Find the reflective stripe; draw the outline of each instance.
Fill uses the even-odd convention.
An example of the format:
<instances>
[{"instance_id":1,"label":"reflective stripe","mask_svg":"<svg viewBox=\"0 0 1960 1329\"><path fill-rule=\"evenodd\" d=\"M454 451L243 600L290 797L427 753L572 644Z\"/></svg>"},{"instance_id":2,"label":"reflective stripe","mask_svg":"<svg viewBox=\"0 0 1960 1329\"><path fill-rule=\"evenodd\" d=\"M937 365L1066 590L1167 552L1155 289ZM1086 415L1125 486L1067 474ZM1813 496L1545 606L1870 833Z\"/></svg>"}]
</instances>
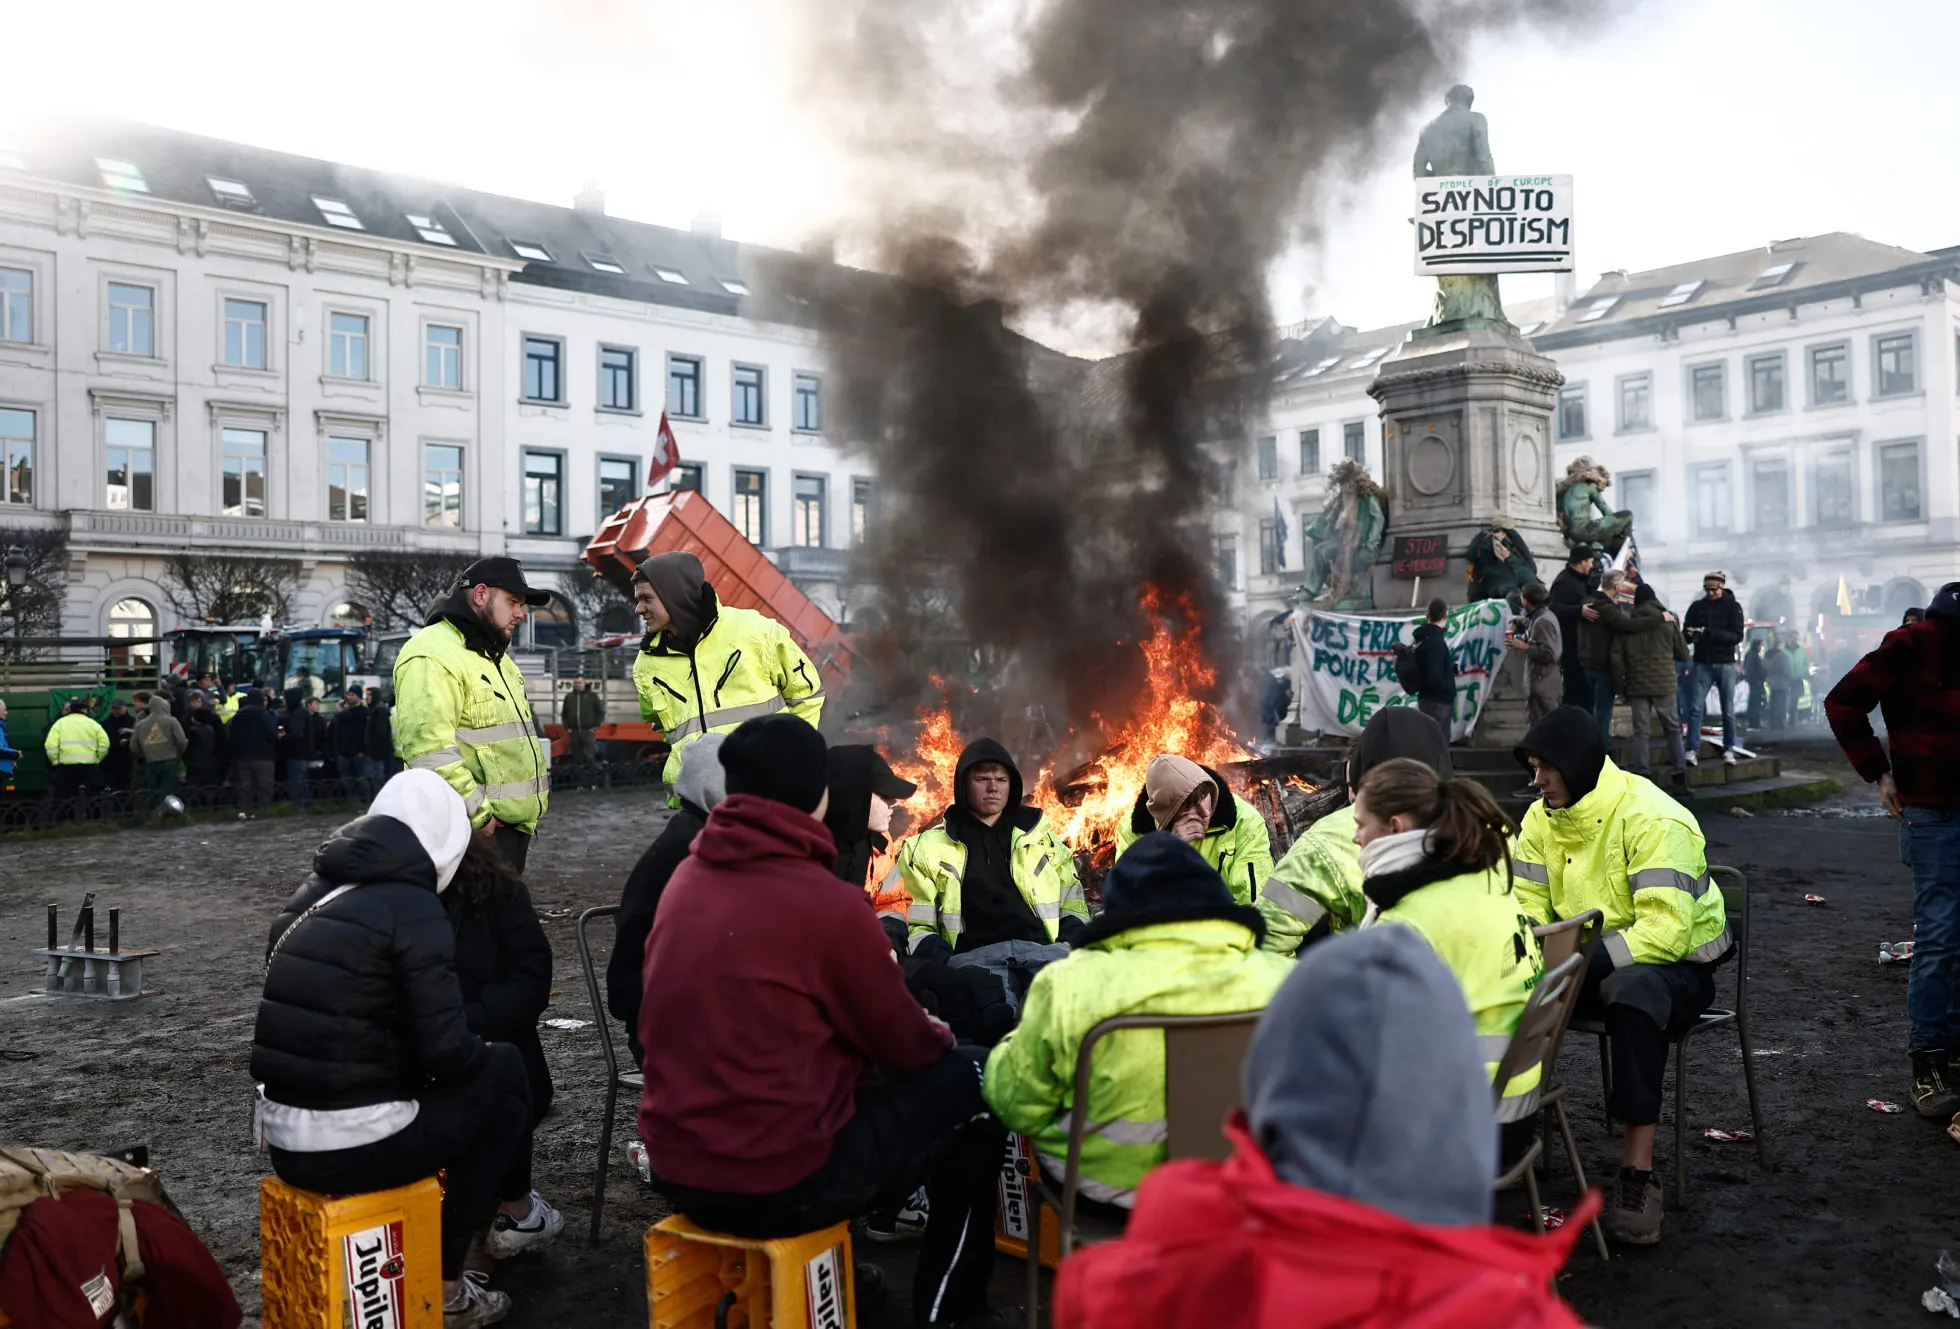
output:
<instances>
[{"instance_id":1,"label":"reflective stripe","mask_svg":"<svg viewBox=\"0 0 1960 1329\"><path fill-rule=\"evenodd\" d=\"M1497 1105L1496 1118L1501 1125L1524 1120L1537 1111L1539 1096L1539 1085L1526 1091L1502 1097Z\"/></svg>"},{"instance_id":2,"label":"reflective stripe","mask_svg":"<svg viewBox=\"0 0 1960 1329\"><path fill-rule=\"evenodd\" d=\"M434 770L447 765L461 763L464 759L460 749L451 747L434 751L409 759L405 766L410 769Z\"/></svg>"},{"instance_id":3,"label":"reflective stripe","mask_svg":"<svg viewBox=\"0 0 1960 1329\"><path fill-rule=\"evenodd\" d=\"M875 911L875 916L882 919L889 918L906 921L907 913L893 905Z\"/></svg>"},{"instance_id":4,"label":"reflective stripe","mask_svg":"<svg viewBox=\"0 0 1960 1329\"><path fill-rule=\"evenodd\" d=\"M1482 1034L1477 1036L1480 1048L1487 1062L1499 1062L1509 1049L1513 1036L1506 1034Z\"/></svg>"},{"instance_id":5,"label":"reflective stripe","mask_svg":"<svg viewBox=\"0 0 1960 1329\"><path fill-rule=\"evenodd\" d=\"M1089 1120L1085 1125L1085 1135L1092 1135L1113 1143L1122 1145L1145 1146L1167 1143L1168 1137L1167 1118L1139 1121L1118 1118L1104 1121ZM1072 1112L1065 1111L1056 1119L1055 1129L1065 1136L1071 1130L1073 1121Z\"/></svg>"},{"instance_id":6,"label":"reflective stripe","mask_svg":"<svg viewBox=\"0 0 1960 1329\"><path fill-rule=\"evenodd\" d=\"M930 903L912 903L904 913L908 921L931 925L936 925L940 917L937 908Z\"/></svg>"},{"instance_id":7,"label":"reflective stripe","mask_svg":"<svg viewBox=\"0 0 1960 1329\"><path fill-rule=\"evenodd\" d=\"M767 716L785 709L788 704L781 695L777 695L760 702L709 712L705 717L693 717L676 726L668 735L670 742L678 742L706 730L738 725L748 720Z\"/></svg>"},{"instance_id":8,"label":"reflective stripe","mask_svg":"<svg viewBox=\"0 0 1960 1329\"><path fill-rule=\"evenodd\" d=\"M1133 1207L1136 1191L1132 1189L1113 1186L1095 1179L1078 1171L1078 1194L1103 1203L1115 1204L1126 1208ZM1066 1160L1042 1151L1039 1156L1045 1171L1054 1179L1063 1178L1066 1170Z\"/></svg>"},{"instance_id":9,"label":"reflective stripe","mask_svg":"<svg viewBox=\"0 0 1960 1329\"><path fill-rule=\"evenodd\" d=\"M795 699L786 704L794 706L802 706L813 702L821 705L825 699L825 693L820 690L803 697Z\"/></svg>"},{"instance_id":10,"label":"reflective stripe","mask_svg":"<svg viewBox=\"0 0 1960 1329\"><path fill-rule=\"evenodd\" d=\"M1059 921L1061 914L1061 906L1059 902L1045 902L1034 905L1034 911L1038 918L1047 921Z\"/></svg>"},{"instance_id":11,"label":"reflective stripe","mask_svg":"<svg viewBox=\"0 0 1960 1329\"><path fill-rule=\"evenodd\" d=\"M1329 915L1327 909L1318 902L1277 877L1268 879L1261 891L1261 897L1298 919L1310 929Z\"/></svg>"},{"instance_id":12,"label":"reflective stripe","mask_svg":"<svg viewBox=\"0 0 1960 1329\"><path fill-rule=\"evenodd\" d=\"M535 737L535 733L530 724L523 722L507 722L480 728L458 728L455 732L458 742L475 746L481 746L513 739Z\"/></svg>"},{"instance_id":13,"label":"reflective stripe","mask_svg":"<svg viewBox=\"0 0 1960 1329\"><path fill-rule=\"evenodd\" d=\"M1540 864L1513 859L1513 872L1515 876L1540 885L1550 886L1548 867Z\"/></svg>"},{"instance_id":14,"label":"reflective stripe","mask_svg":"<svg viewBox=\"0 0 1960 1329\"><path fill-rule=\"evenodd\" d=\"M1699 878L1672 868L1656 867L1641 870L1632 874L1629 879L1632 890L1660 888L1672 888L1681 890L1698 899L1707 889L1710 880L1705 874Z\"/></svg>"},{"instance_id":15,"label":"reflective stripe","mask_svg":"<svg viewBox=\"0 0 1960 1329\"><path fill-rule=\"evenodd\" d=\"M509 800L536 796L549 791L550 783L548 774L542 774L530 780L478 786L488 800Z\"/></svg>"},{"instance_id":16,"label":"reflective stripe","mask_svg":"<svg viewBox=\"0 0 1960 1329\"><path fill-rule=\"evenodd\" d=\"M1719 959L1731 948L1733 941L1730 931L1725 924L1724 930L1715 938L1699 946L1685 958L1690 961L1700 963L1711 963Z\"/></svg>"},{"instance_id":17,"label":"reflective stripe","mask_svg":"<svg viewBox=\"0 0 1960 1329\"><path fill-rule=\"evenodd\" d=\"M1615 967L1632 966L1635 962L1624 933L1616 931L1606 934L1602 943Z\"/></svg>"},{"instance_id":18,"label":"reflective stripe","mask_svg":"<svg viewBox=\"0 0 1960 1329\"><path fill-rule=\"evenodd\" d=\"M485 795L481 786L473 786L464 797L466 813L473 817L485 802Z\"/></svg>"}]
</instances>

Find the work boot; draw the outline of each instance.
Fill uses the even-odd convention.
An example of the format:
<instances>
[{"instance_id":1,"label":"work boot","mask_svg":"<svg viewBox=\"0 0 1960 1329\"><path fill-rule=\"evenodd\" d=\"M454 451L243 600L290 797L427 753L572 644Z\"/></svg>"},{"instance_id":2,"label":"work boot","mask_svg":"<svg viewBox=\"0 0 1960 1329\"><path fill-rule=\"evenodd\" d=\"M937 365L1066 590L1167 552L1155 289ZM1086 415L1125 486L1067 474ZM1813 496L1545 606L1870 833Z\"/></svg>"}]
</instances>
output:
<instances>
[{"instance_id":1,"label":"work boot","mask_svg":"<svg viewBox=\"0 0 1960 1329\"><path fill-rule=\"evenodd\" d=\"M1925 1051L1912 1054L1913 1079L1911 1101L1917 1113L1928 1120L1949 1119L1960 1110L1960 1096L1947 1085L1945 1077L1948 1067L1947 1054L1942 1051Z\"/></svg>"},{"instance_id":2,"label":"work boot","mask_svg":"<svg viewBox=\"0 0 1960 1329\"><path fill-rule=\"evenodd\" d=\"M1618 1243L1645 1246L1657 1244L1660 1240L1663 1214L1662 1193L1651 1170L1644 1171L1623 1167L1619 1171L1612 1203L1601 1220L1605 1233Z\"/></svg>"}]
</instances>

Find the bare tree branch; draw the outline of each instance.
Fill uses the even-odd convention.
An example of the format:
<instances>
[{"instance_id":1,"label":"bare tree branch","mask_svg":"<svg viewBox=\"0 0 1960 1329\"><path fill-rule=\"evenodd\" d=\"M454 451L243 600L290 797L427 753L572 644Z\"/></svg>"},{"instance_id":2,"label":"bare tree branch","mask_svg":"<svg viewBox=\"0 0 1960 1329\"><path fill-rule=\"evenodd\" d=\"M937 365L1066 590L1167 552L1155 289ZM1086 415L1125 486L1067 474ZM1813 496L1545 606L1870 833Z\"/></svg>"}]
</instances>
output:
<instances>
[{"instance_id":1,"label":"bare tree branch","mask_svg":"<svg viewBox=\"0 0 1960 1329\"><path fill-rule=\"evenodd\" d=\"M0 655L14 654L17 636L49 638L60 636L67 581L68 541L63 531L0 525L0 557L17 548L28 557L27 580L16 592L0 577L0 606L6 611L0 615ZM20 652L25 657L37 654L36 648L26 648Z\"/></svg>"},{"instance_id":2,"label":"bare tree branch","mask_svg":"<svg viewBox=\"0 0 1960 1329\"><path fill-rule=\"evenodd\" d=\"M180 553L168 557L160 580L172 609L191 622L251 623L269 615L277 625L288 619L298 582L298 565L294 561L249 554L213 553Z\"/></svg>"},{"instance_id":3,"label":"bare tree branch","mask_svg":"<svg viewBox=\"0 0 1960 1329\"><path fill-rule=\"evenodd\" d=\"M376 631L415 629L424 626L431 603L450 590L473 560L467 555L433 551L403 552L368 550L355 553L349 561L349 596L370 614Z\"/></svg>"},{"instance_id":4,"label":"bare tree branch","mask_svg":"<svg viewBox=\"0 0 1960 1329\"><path fill-rule=\"evenodd\" d=\"M609 582L582 561L563 577L564 587L562 594L575 612L579 632L585 637L639 630L630 602Z\"/></svg>"}]
</instances>

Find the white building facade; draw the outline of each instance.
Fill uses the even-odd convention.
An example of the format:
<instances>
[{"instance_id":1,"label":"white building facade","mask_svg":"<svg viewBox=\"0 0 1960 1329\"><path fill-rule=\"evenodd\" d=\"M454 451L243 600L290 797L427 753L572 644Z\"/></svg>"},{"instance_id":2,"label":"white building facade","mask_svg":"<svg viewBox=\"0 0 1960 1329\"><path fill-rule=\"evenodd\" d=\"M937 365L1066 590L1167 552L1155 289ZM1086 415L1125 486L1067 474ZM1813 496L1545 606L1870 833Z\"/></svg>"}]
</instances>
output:
<instances>
[{"instance_id":1,"label":"white building facade","mask_svg":"<svg viewBox=\"0 0 1960 1329\"><path fill-rule=\"evenodd\" d=\"M843 462L824 434L823 367L814 330L757 316L746 278L755 253L719 237L607 218L596 194L559 209L132 125L79 128L60 140L0 152L0 528L64 530L68 542L65 635L139 635L178 626L163 576L165 559L182 552L265 555L298 565L289 619L310 626L362 615L348 587L348 558L362 550L514 553L548 585L574 567L584 541L616 506L644 492L662 408L668 409L685 464L667 483L694 485L828 609L870 502L870 481ZM540 644L567 644L600 629L560 602L541 616Z\"/></svg>"}]
</instances>

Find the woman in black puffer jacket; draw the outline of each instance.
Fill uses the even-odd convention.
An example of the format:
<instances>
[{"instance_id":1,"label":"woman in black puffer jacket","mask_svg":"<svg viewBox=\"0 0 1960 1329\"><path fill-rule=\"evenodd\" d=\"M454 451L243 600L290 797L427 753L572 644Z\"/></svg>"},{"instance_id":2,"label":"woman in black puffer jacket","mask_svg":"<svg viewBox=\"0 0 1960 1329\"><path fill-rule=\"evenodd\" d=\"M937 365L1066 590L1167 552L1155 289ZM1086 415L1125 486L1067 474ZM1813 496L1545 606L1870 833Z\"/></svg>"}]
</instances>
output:
<instances>
[{"instance_id":1,"label":"woman in black puffer jacket","mask_svg":"<svg viewBox=\"0 0 1960 1329\"><path fill-rule=\"evenodd\" d=\"M299 1188L342 1196L398 1187L447 1169L441 1243L446 1327L473 1326L503 1318L509 1299L461 1277L471 1235L489 1217L499 1183L528 1140L532 1114L523 1059L515 1046L485 1043L468 1026L456 971L453 932L438 894L449 886L471 837L461 797L433 771L408 771L388 782L366 815L338 829L316 854L313 873L276 919L269 934L267 971L254 1037L250 1072L259 1084L258 1127L279 1177Z\"/></svg>"}]
</instances>

